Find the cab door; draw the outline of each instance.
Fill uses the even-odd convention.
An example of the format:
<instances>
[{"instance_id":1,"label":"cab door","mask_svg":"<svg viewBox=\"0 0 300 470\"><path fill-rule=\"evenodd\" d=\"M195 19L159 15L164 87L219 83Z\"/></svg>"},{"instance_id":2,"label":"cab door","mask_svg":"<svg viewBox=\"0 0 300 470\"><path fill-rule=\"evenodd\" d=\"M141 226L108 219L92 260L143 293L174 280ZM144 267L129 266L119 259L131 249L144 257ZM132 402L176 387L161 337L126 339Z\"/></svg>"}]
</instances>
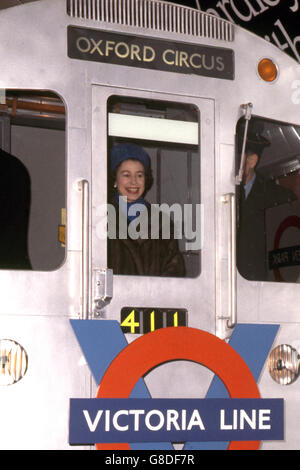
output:
<instances>
[{"instance_id":1,"label":"cab door","mask_svg":"<svg viewBox=\"0 0 300 470\"><path fill-rule=\"evenodd\" d=\"M214 102L209 100L103 86L93 86L92 92L93 112L92 169L92 224L91 255L93 316L98 318L118 321L128 341L158 328L185 325L215 333L215 271L214 176ZM166 212L173 222L176 241L185 267L185 274L179 277L171 275L113 274L113 294L110 302L99 309L95 308L97 285L101 276L109 266L108 252L107 219L109 154L111 147L123 142L135 142L147 152L151 161L153 183L145 197L151 208L156 205ZM164 387L169 390L170 382L168 375L163 374L154 380L154 388L159 394ZM188 397L194 391L199 398L199 389L207 387L201 378L189 383ZM182 381L177 373L178 382L173 389L183 391ZM185 368L194 367L186 364ZM104 285L109 283L107 278Z\"/></svg>"}]
</instances>

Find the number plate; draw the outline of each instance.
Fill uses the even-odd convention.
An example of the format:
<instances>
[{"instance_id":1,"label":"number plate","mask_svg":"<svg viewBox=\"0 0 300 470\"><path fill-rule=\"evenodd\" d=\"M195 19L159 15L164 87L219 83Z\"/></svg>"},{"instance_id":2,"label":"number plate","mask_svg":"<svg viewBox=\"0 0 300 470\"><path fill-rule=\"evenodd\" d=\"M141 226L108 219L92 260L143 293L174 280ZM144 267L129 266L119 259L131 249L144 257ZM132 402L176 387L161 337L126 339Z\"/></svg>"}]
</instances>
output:
<instances>
[{"instance_id":1,"label":"number plate","mask_svg":"<svg viewBox=\"0 0 300 470\"><path fill-rule=\"evenodd\" d=\"M134 307L123 307L121 311L121 328L124 333L140 334L144 334L161 328L183 326L187 326L187 309L173 309L152 308Z\"/></svg>"}]
</instances>

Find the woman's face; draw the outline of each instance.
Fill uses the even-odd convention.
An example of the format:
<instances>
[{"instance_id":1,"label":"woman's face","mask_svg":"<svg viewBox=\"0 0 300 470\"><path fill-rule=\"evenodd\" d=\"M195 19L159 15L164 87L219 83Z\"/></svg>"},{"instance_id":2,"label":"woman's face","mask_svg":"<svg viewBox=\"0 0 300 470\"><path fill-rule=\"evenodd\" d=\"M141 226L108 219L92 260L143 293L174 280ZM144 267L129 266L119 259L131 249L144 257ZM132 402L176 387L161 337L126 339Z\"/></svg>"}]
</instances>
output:
<instances>
[{"instance_id":1,"label":"woman's face","mask_svg":"<svg viewBox=\"0 0 300 470\"><path fill-rule=\"evenodd\" d=\"M115 183L119 192L122 196L126 196L128 202L133 202L143 195L145 188L145 172L144 167L142 163L138 161L129 159L122 162L117 170L116 179Z\"/></svg>"}]
</instances>

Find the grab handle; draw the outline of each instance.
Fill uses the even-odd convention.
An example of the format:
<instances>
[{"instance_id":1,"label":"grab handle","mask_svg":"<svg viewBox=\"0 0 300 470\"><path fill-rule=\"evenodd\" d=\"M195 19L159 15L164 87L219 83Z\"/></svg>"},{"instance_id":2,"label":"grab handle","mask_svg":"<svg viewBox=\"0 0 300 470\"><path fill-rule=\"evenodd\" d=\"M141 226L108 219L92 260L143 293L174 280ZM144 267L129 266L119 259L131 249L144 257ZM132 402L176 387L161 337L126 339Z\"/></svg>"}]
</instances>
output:
<instances>
[{"instance_id":1,"label":"grab handle","mask_svg":"<svg viewBox=\"0 0 300 470\"><path fill-rule=\"evenodd\" d=\"M89 306L90 288L90 278L89 255L89 182L86 180L82 180L78 182L78 187L82 194L82 246L81 269L82 306L81 313L81 319L88 319L90 310Z\"/></svg>"},{"instance_id":2,"label":"grab handle","mask_svg":"<svg viewBox=\"0 0 300 470\"><path fill-rule=\"evenodd\" d=\"M237 297L236 262L236 213L235 194L229 193L222 196L222 202L229 205L228 230L228 275L229 293L228 304L229 314L227 324L228 328L234 328L237 323Z\"/></svg>"},{"instance_id":3,"label":"grab handle","mask_svg":"<svg viewBox=\"0 0 300 470\"><path fill-rule=\"evenodd\" d=\"M236 185L238 185L242 182L243 176L246 157L245 151L246 147L246 143L247 139L249 122L251 118L253 105L252 103L247 103L249 104L244 104L240 106L245 110L245 127L243 137L242 147L240 161L240 166L238 175L236 177Z\"/></svg>"}]
</instances>

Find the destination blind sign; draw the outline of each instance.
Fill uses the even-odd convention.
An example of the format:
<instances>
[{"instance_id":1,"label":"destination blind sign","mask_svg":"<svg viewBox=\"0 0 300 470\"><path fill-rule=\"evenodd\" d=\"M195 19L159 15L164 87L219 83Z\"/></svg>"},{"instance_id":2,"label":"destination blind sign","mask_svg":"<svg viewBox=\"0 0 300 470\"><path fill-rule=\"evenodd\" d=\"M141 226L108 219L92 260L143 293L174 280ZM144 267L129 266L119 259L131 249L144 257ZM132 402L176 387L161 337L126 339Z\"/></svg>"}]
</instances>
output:
<instances>
[{"instance_id":1,"label":"destination blind sign","mask_svg":"<svg viewBox=\"0 0 300 470\"><path fill-rule=\"evenodd\" d=\"M231 49L185 43L161 40L124 34L118 34L100 30L70 26L68 26L68 57L75 59L93 61L103 63L119 65L186 74L193 74L215 78L234 80L234 53Z\"/></svg>"}]
</instances>

